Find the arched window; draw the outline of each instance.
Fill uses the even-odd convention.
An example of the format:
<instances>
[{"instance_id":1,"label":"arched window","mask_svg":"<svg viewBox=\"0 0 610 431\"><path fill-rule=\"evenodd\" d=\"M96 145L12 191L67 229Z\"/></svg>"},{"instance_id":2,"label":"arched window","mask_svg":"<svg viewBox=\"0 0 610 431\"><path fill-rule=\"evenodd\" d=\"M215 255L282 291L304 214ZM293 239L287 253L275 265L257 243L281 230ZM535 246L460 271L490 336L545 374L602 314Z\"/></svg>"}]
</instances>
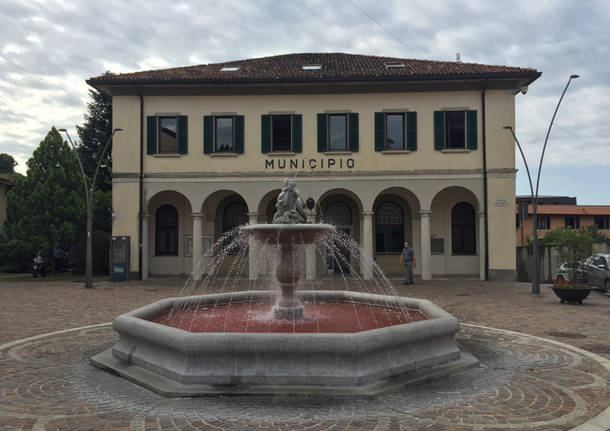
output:
<instances>
[{"instance_id":1,"label":"arched window","mask_svg":"<svg viewBox=\"0 0 610 431\"><path fill-rule=\"evenodd\" d=\"M375 212L376 252L401 252L404 240L404 217L402 208L397 204L389 201L380 204Z\"/></svg>"},{"instance_id":2,"label":"arched window","mask_svg":"<svg viewBox=\"0 0 610 431\"><path fill-rule=\"evenodd\" d=\"M167 204L159 207L156 212L156 224L155 247L156 255L178 255L178 241L179 221L178 212L174 206Z\"/></svg>"},{"instance_id":3,"label":"arched window","mask_svg":"<svg viewBox=\"0 0 610 431\"><path fill-rule=\"evenodd\" d=\"M352 213L350 207L346 204L342 202L337 201L330 204L326 207L325 216L325 222L337 226L352 226Z\"/></svg>"},{"instance_id":4,"label":"arched window","mask_svg":"<svg viewBox=\"0 0 610 431\"><path fill-rule=\"evenodd\" d=\"M451 212L452 238L452 253L456 255L472 255L476 254L476 240L475 217L475 211L472 205L466 202L462 202L455 205Z\"/></svg>"},{"instance_id":5,"label":"arched window","mask_svg":"<svg viewBox=\"0 0 610 431\"><path fill-rule=\"evenodd\" d=\"M246 204L242 202L232 202L225 207L223 214L222 225L223 233L231 230L238 226L248 223L248 216L247 214L248 210Z\"/></svg>"}]
</instances>

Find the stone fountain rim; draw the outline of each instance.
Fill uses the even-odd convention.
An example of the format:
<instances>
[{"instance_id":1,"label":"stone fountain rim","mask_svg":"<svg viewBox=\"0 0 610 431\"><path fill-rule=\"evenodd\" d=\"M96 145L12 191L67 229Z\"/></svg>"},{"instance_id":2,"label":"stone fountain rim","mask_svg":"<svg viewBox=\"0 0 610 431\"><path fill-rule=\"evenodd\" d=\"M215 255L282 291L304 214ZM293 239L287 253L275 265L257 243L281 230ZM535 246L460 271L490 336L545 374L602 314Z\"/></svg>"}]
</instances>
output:
<instances>
[{"instance_id":1,"label":"stone fountain rim","mask_svg":"<svg viewBox=\"0 0 610 431\"><path fill-rule=\"evenodd\" d=\"M336 230L335 226L331 224L315 223L280 224L280 223L261 223L257 224L251 224L243 226L242 229L249 231L327 231Z\"/></svg>"},{"instance_id":2,"label":"stone fountain rim","mask_svg":"<svg viewBox=\"0 0 610 431\"><path fill-rule=\"evenodd\" d=\"M459 330L459 321L452 315L428 300L423 299L347 291L316 290L298 292L299 298L306 301L315 295L318 301L360 301L370 305L389 306L403 306L420 311L426 316L427 320L388 326L361 331L345 333L315 332L279 333L213 332L191 332L150 321L179 301L202 304L209 303L227 303L231 301L243 301L248 300L261 301L273 299L275 291L245 291L198 295L186 297L175 297L162 299L119 316L113 322L114 329L120 333L129 333L134 336L148 336L157 341L180 349L195 348L196 343L208 341L218 343L239 341L247 344L267 341L282 340L299 351L305 341L324 340L324 349L339 350L350 349L349 345L359 340L361 350L378 349L392 343L394 337L406 339L416 339L427 333L434 333L440 331L448 331L454 334ZM392 334L389 338L382 335L389 332Z\"/></svg>"}]
</instances>

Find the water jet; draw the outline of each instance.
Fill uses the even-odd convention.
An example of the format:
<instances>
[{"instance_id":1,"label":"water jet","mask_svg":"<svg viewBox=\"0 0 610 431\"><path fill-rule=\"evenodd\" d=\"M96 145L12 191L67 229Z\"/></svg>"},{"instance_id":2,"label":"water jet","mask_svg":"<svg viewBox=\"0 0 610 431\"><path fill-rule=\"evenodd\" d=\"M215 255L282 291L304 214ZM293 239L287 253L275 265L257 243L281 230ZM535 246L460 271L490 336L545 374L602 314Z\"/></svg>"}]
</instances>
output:
<instances>
[{"instance_id":1,"label":"water jet","mask_svg":"<svg viewBox=\"0 0 610 431\"><path fill-rule=\"evenodd\" d=\"M273 223L243 226L236 231L232 243L200 266L200 273L186 283L183 296L165 299L119 316L112 325L120 337L114 346L92 357L91 363L166 396L193 396L219 394L303 394L332 393L344 395L375 394L401 386L447 375L477 365L477 359L457 346L453 338L460 326L457 319L427 300L397 296L392 286L372 260L375 272L374 280L363 280L349 262L342 262L351 272L336 283L329 281L306 281L302 279L305 251L314 248L326 257L333 247L351 247L354 255L359 253L359 247L337 233L331 224L305 224L307 211L294 182L288 178L279 196ZM229 275L219 283L214 272L231 249L244 253L249 244L257 245L248 252L272 272L270 277L245 281ZM218 292L190 295L198 287L204 290L216 288ZM335 259L341 259L341 253L334 253ZM224 291L229 284L232 291Z\"/></svg>"}]
</instances>

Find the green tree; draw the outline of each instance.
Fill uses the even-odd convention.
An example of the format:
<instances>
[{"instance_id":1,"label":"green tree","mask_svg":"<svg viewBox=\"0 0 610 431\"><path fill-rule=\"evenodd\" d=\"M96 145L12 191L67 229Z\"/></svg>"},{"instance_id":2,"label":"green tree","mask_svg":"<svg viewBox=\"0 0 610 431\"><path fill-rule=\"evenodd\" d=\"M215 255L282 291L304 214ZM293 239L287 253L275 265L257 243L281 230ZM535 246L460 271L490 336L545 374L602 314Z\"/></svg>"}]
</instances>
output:
<instances>
[{"instance_id":1,"label":"green tree","mask_svg":"<svg viewBox=\"0 0 610 431\"><path fill-rule=\"evenodd\" d=\"M93 179L96 167L105 145L112 133L112 98L104 93L92 90L89 90L90 100L87 106L87 113L84 114L85 121L83 126L77 126L78 133L81 143L78 149L80 157L83 163L83 168L90 179ZM104 155L103 155L95 187L105 192L111 190L112 184L112 150L111 144Z\"/></svg>"},{"instance_id":2,"label":"green tree","mask_svg":"<svg viewBox=\"0 0 610 431\"><path fill-rule=\"evenodd\" d=\"M7 216L6 229L8 240L3 246L2 257L5 264L9 262L14 270L25 270L30 267L32 259L38 250L42 250L47 256L52 256L53 247L59 247L68 251L78 242L84 241L86 207L83 182L76 157L68 145L61 137L58 131L53 126L27 163L27 175L17 179L16 184L7 195Z\"/></svg>"},{"instance_id":3,"label":"green tree","mask_svg":"<svg viewBox=\"0 0 610 431\"><path fill-rule=\"evenodd\" d=\"M12 156L6 153L0 153L0 173L3 174L14 174L14 168L17 164L17 163Z\"/></svg>"},{"instance_id":4,"label":"green tree","mask_svg":"<svg viewBox=\"0 0 610 431\"><path fill-rule=\"evenodd\" d=\"M560 259L566 262L569 272L569 280L577 280L577 271L579 266L586 258L592 254L592 246L595 241L594 233L589 229L584 228L580 229L575 229L557 228L545 234L541 241L543 245L557 246Z\"/></svg>"}]
</instances>

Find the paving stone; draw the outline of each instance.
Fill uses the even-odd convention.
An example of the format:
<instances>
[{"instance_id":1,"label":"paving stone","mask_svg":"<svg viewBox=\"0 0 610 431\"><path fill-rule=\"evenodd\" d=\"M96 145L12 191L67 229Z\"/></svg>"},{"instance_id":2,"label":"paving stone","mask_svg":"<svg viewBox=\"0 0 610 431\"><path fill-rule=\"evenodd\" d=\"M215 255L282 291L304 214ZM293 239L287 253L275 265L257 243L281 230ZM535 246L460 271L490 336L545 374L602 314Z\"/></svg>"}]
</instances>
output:
<instances>
[{"instance_id":1,"label":"paving stone","mask_svg":"<svg viewBox=\"0 0 610 431\"><path fill-rule=\"evenodd\" d=\"M278 396L214 397L167 399L89 365L87 357L112 345L116 336L109 326L59 333L0 348L0 429L139 430L191 429L212 430L492 430L563 430L572 428L597 415L610 405L609 374L597 361L568 348L534 338L464 325L456 338L461 345L481 360L481 367L439 381L399 390L373 398L350 398ZM395 285L399 294L430 299L465 322L529 333L581 347L610 345L610 300L594 291L582 307L561 305L551 292L543 290L542 298L531 297L528 285L516 283L489 283L467 280L426 282L407 287ZM112 321L119 314L164 297L178 295L183 283L171 280L115 284L106 283L87 291L78 283L7 282L0 285L0 344L55 331ZM575 337L571 334L583 334L587 337Z\"/></svg>"}]
</instances>

